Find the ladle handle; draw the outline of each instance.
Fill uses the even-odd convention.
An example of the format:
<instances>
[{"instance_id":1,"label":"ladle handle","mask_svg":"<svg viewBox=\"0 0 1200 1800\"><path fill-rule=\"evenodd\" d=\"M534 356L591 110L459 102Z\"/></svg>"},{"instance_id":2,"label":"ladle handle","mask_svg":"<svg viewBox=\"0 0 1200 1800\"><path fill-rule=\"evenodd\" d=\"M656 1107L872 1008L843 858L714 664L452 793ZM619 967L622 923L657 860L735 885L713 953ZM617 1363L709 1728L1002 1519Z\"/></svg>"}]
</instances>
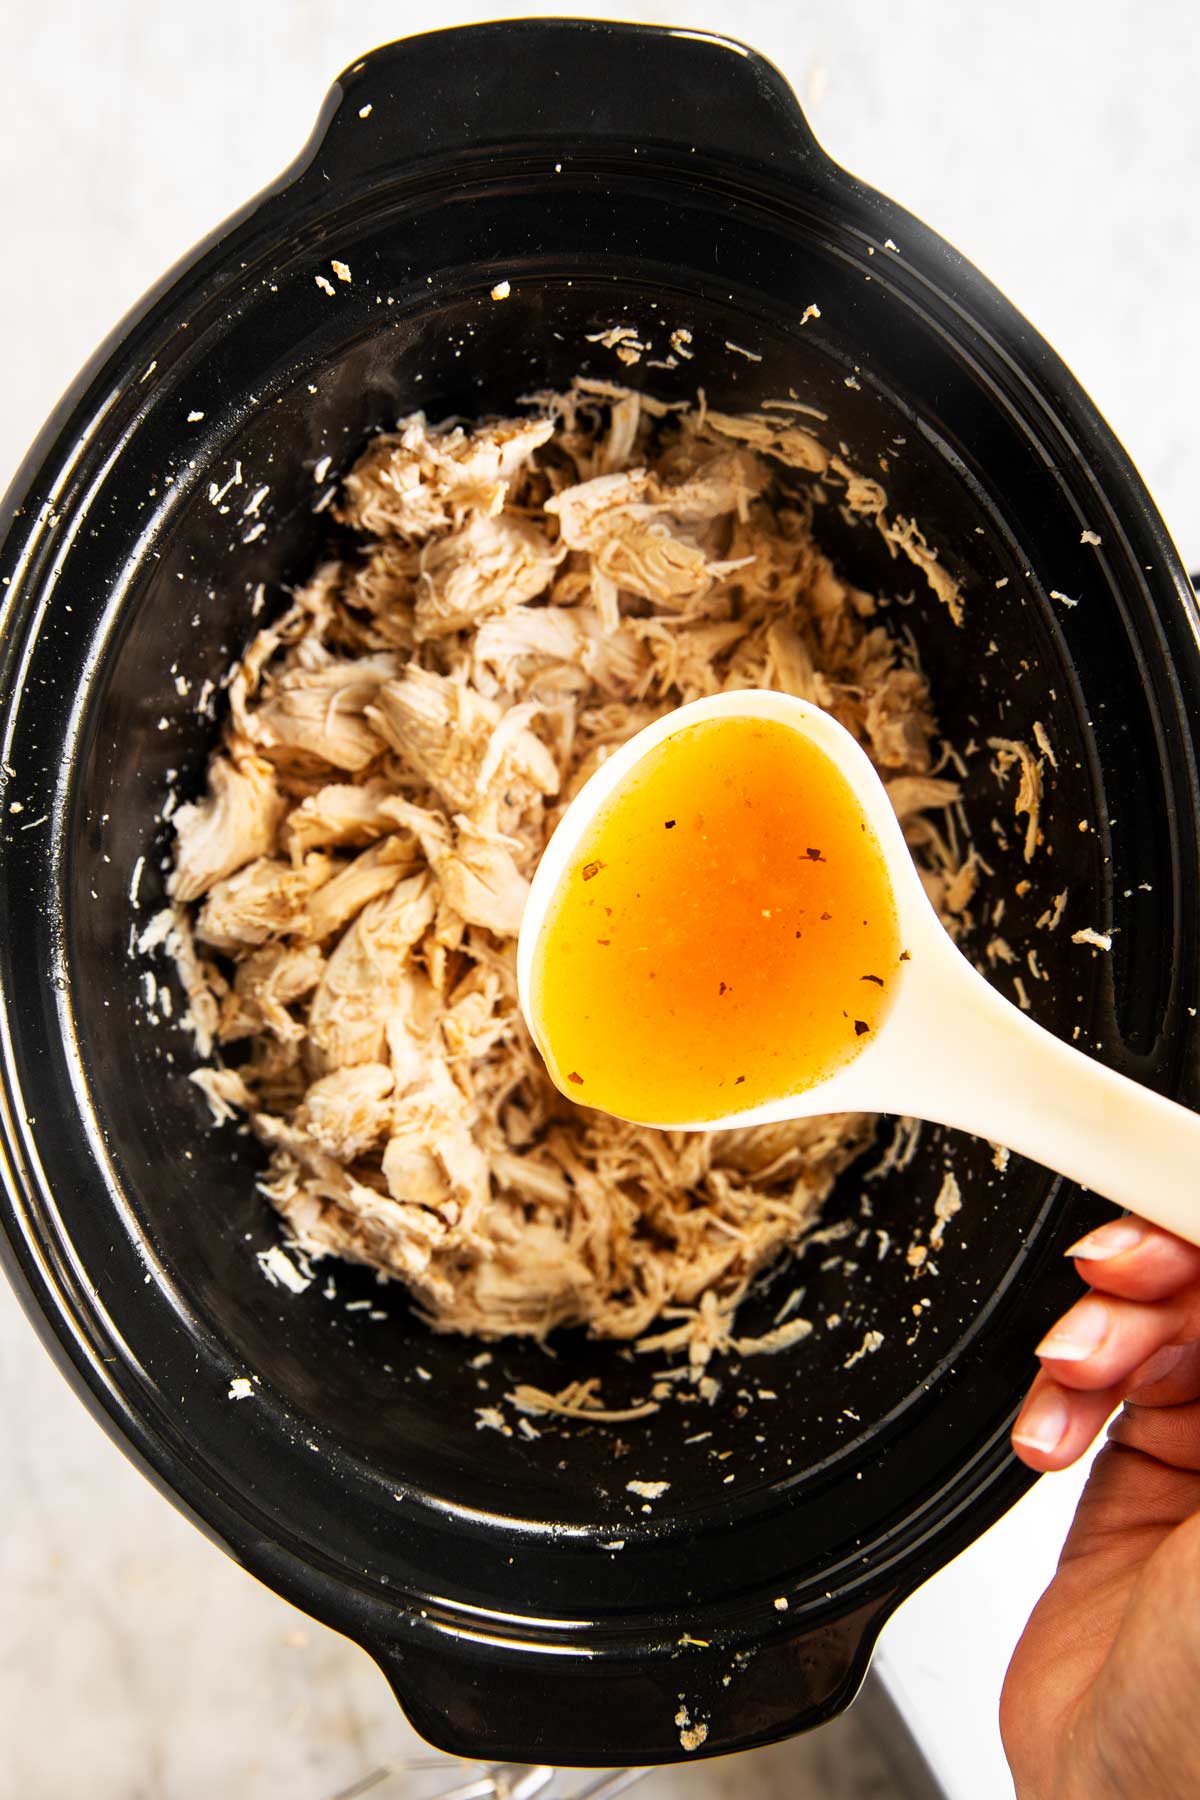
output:
<instances>
[{"instance_id":1,"label":"ladle handle","mask_svg":"<svg viewBox=\"0 0 1200 1800\"><path fill-rule=\"evenodd\" d=\"M1121 1075L1055 1037L993 989L949 943L946 954L930 956L919 980L898 997L894 1024L898 1054L888 1078L888 1108L970 1131L1032 1158L1190 1242L1200 1245L1200 1115Z\"/></svg>"}]
</instances>

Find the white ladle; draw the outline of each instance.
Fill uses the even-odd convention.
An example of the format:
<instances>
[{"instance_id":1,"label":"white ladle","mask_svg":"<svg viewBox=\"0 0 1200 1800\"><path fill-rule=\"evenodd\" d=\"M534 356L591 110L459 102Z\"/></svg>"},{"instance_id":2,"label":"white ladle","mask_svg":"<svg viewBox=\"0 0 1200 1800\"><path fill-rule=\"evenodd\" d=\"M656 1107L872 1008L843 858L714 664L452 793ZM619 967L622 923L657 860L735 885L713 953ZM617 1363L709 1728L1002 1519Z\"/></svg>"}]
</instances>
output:
<instances>
[{"instance_id":1,"label":"white ladle","mask_svg":"<svg viewBox=\"0 0 1200 1800\"><path fill-rule=\"evenodd\" d=\"M833 717L807 702L769 690L745 690L698 701L668 714L622 745L592 776L568 808L535 872L517 949L520 1004L536 1043L546 1049L531 999L534 953L550 906L599 810L618 792L645 754L682 729L710 720L740 718L777 721L805 735L849 781L877 839L889 872L906 960L891 983L891 1008L851 1062L799 1092L684 1129L718 1130L828 1113L863 1111L912 1116L960 1128L1024 1154L1193 1243L1200 1244L1200 1116L1142 1087L1054 1037L990 986L952 942L928 900L883 785L863 750Z\"/></svg>"}]
</instances>

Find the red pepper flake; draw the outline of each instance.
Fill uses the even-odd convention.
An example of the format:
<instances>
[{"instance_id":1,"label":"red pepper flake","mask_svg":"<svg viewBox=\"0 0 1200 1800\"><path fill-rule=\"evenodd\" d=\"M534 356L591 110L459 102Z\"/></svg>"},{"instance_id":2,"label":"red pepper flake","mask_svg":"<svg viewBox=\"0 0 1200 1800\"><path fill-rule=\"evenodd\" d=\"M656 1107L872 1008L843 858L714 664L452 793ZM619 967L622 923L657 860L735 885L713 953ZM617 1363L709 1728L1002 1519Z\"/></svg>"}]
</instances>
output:
<instances>
[{"instance_id":1,"label":"red pepper flake","mask_svg":"<svg viewBox=\"0 0 1200 1800\"><path fill-rule=\"evenodd\" d=\"M797 929L794 934L795 939L799 940L802 936L802 932L798 929Z\"/></svg>"},{"instance_id":2,"label":"red pepper flake","mask_svg":"<svg viewBox=\"0 0 1200 1800\"><path fill-rule=\"evenodd\" d=\"M884 984L883 978L874 974L865 974L860 977L861 981L874 983L882 988Z\"/></svg>"},{"instance_id":3,"label":"red pepper flake","mask_svg":"<svg viewBox=\"0 0 1200 1800\"><path fill-rule=\"evenodd\" d=\"M854 1022L855 1035L860 1037L869 1032L870 1028L868 1023L857 1018Z\"/></svg>"},{"instance_id":4,"label":"red pepper flake","mask_svg":"<svg viewBox=\"0 0 1200 1800\"><path fill-rule=\"evenodd\" d=\"M725 981L720 981L719 986L719 996L723 996L727 991L727 985Z\"/></svg>"},{"instance_id":5,"label":"red pepper flake","mask_svg":"<svg viewBox=\"0 0 1200 1800\"><path fill-rule=\"evenodd\" d=\"M911 960L910 954L906 949L901 951L899 958L899 962L906 962Z\"/></svg>"},{"instance_id":6,"label":"red pepper flake","mask_svg":"<svg viewBox=\"0 0 1200 1800\"><path fill-rule=\"evenodd\" d=\"M676 824L676 819L670 819L664 822L664 828L668 830L673 829Z\"/></svg>"},{"instance_id":7,"label":"red pepper flake","mask_svg":"<svg viewBox=\"0 0 1200 1800\"><path fill-rule=\"evenodd\" d=\"M603 939L597 939L596 941L599 946L605 947L609 947L611 943L611 940Z\"/></svg>"},{"instance_id":8,"label":"red pepper flake","mask_svg":"<svg viewBox=\"0 0 1200 1800\"><path fill-rule=\"evenodd\" d=\"M585 882L592 879L606 866L603 861L595 860L584 865L582 871L582 877Z\"/></svg>"},{"instance_id":9,"label":"red pepper flake","mask_svg":"<svg viewBox=\"0 0 1200 1800\"><path fill-rule=\"evenodd\" d=\"M740 1085L744 1083L745 1079L745 1075L739 1075L736 1079L734 1085Z\"/></svg>"},{"instance_id":10,"label":"red pepper flake","mask_svg":"<svg viewBox=\"0 0 1200 1800\"><path fill-rule=\"evenodd\" d=\"M823 921L830 921L832 918L832 914L828 912L822 912L819 918Z\"/></svg>"},{"instance_id":11,"label":"red pepper flake","mask_svg":"<svg viewBox=\"0 0 1200 1800\"><path fill-rule=\"evenodd\" d=\"M815 862L821 862L825 861L820 848L814 847L807 847L805 853L807 858Z\"/></svg>"},{"instance_id":12,"label":"red pepper flake","mask_svg":"<svg viewBox=\"0 0 1200 1800\"><path fill-rule=\"evenodd\" d=\"M577 1072L573 1071L569 1073L567 1078L569 1082L575 1085L583 1085L583 1077Z\"/></svg>"}]
</instances>

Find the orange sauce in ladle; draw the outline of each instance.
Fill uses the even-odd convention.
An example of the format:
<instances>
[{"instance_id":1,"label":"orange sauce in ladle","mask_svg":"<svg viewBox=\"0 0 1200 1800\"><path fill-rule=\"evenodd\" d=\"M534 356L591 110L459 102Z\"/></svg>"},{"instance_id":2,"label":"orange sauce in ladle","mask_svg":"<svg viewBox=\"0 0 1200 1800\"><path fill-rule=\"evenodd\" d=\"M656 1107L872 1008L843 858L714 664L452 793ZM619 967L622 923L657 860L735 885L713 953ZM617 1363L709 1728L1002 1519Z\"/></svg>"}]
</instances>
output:
<instances>
[{"instance_id":1,"label":"orange sauce in ladle","mask_svg":"<svg viewBox=\"0 0 1200 1800\"><path fill-rule=\"evenodd\" d=\"M851 785L829 757L802 733L774 720L734 716L691 724L651 749L592 821L547 911L534 954L531 994L543 1054L558 1084L577 1101L630 1119L664 1126L705 1123L802 1091L832 1074L864 1047L885 1016L901 953L895 903L883 854Z\"/></svg>"}]
</instances>

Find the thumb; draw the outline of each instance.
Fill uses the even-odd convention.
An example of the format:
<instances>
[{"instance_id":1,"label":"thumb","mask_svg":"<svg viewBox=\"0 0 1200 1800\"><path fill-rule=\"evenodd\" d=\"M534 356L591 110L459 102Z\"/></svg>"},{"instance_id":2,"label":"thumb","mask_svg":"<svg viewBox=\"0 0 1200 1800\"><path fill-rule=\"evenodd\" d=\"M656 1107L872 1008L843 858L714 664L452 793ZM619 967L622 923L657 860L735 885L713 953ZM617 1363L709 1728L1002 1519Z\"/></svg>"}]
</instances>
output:
<instances>
[{"instance_id":1,"label":"thumb","mask_svg":"<svg viewBox=\"0 0 1200 1800\"><path fill-rule=\"evenodd\" d=\"M1194 1515L1167 1535L1150 1556L1130 1592L1121 1625L1086 1706L1088 1732L1097 1753L1097 1767L1104 1770L1118 1793L1153 1793L1157 1800L1191 1800L1200 1790L1200 1710L1196 1707L1197 1679L1200 1672L1200 1515Z\"/></svg>"}]
</instances>

